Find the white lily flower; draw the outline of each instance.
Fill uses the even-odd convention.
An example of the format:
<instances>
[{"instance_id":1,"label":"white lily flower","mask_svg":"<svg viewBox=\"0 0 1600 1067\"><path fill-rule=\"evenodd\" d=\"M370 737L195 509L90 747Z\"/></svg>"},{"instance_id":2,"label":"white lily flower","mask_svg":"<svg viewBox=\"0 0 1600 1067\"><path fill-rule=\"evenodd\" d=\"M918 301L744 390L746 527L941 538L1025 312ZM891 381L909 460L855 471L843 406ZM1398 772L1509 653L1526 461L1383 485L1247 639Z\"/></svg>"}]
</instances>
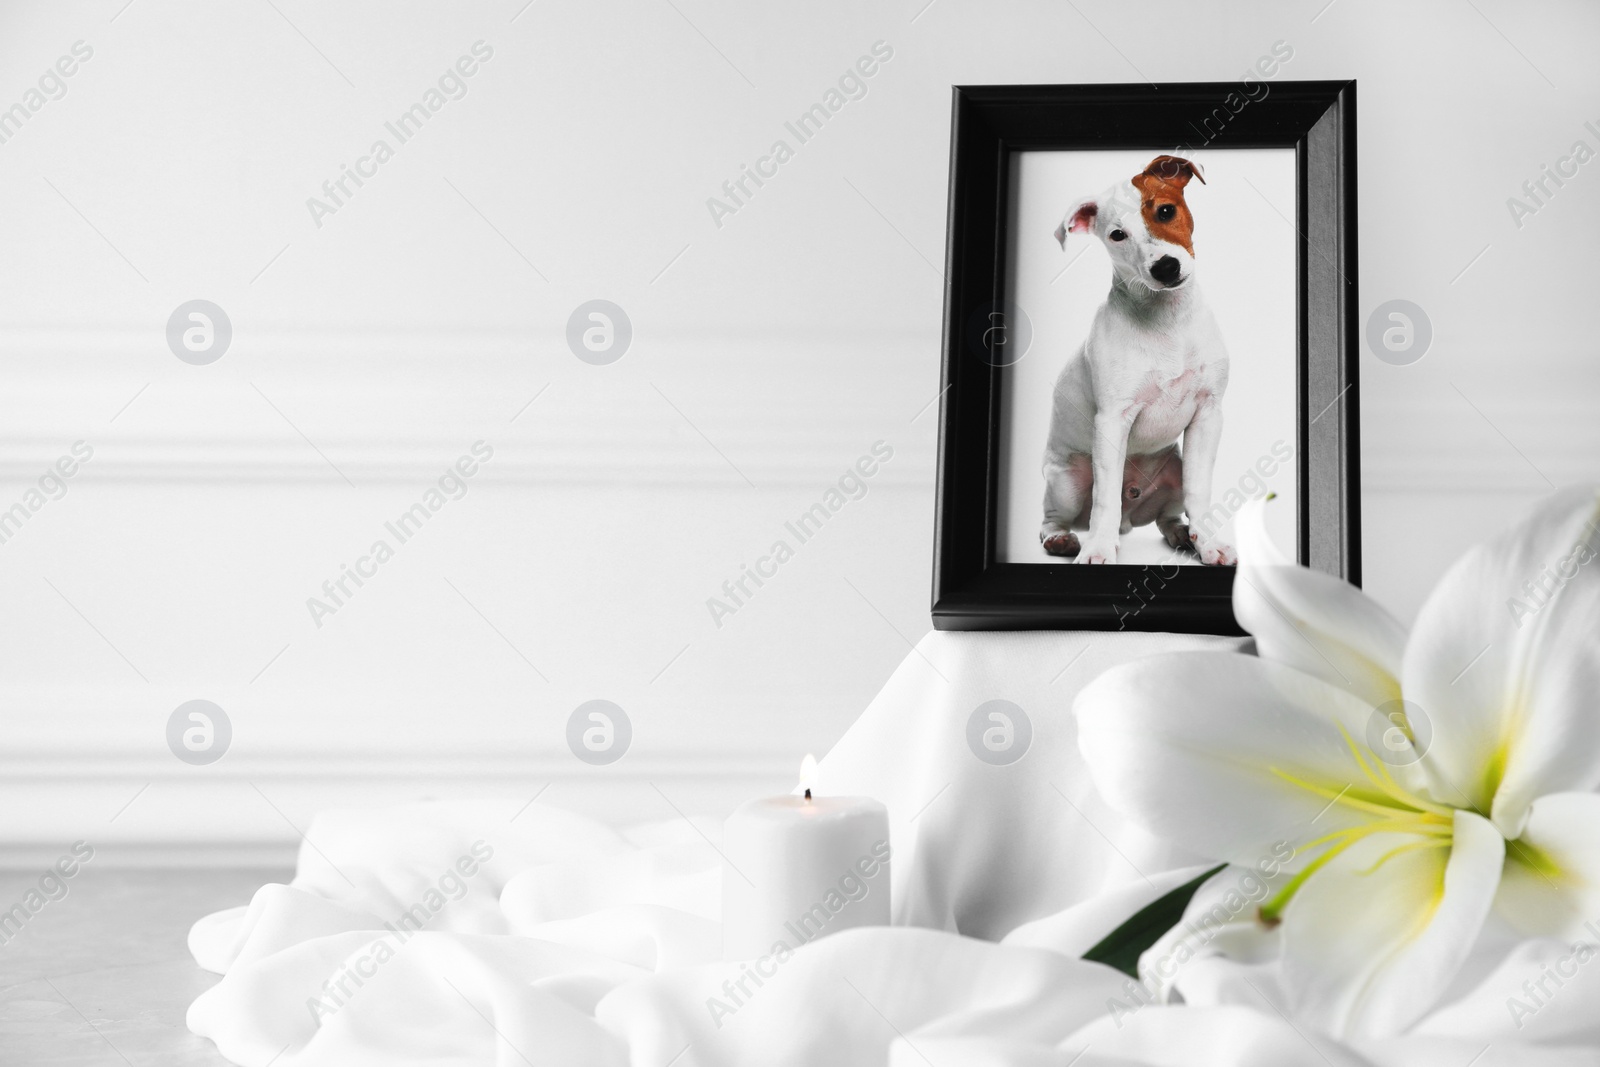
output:
<instances>
[{"instance_id":1,"label":"white lily flower","mask_svg":"<svg viewBox=\"0 0 1600 1067\"><path fill-rule=\"evenodd\" d=\"M1471 551L1448 572L1424 607L1410 635L1376 603L1346 584L1286 562L1265 537L1262 501L1242 518L1235 614L1256 639L1260 656L1196 653L1159 656L1110 670L1083 691L1076 704L1082 750L1103 797L1145 828L1220 860L1248 868L1287 843L1296 858L1229 935L1241 959L1275 954L1277 983L1296 1015L1332 1034L1387 1035L1405 1031L1447 991L1494 910L1521 935L1592 940L1582 924L1600 915L1600 746L1600 497L1591 489L1555 495L1511 532Z\"/></svg>"}]
</instances>

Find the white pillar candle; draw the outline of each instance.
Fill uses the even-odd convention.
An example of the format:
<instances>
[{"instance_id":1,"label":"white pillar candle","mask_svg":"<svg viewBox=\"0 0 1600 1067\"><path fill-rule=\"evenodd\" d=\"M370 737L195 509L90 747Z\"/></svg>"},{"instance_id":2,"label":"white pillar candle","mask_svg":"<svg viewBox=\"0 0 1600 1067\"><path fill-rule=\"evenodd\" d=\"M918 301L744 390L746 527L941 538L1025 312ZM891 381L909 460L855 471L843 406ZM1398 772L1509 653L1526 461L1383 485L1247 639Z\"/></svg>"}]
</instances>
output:
<instances>
[{"instance_id":1,"label":"white pillar candle","mask_svg":"<svg viewBox=\"0 0 1600 1067\"><path fill-rule=\"evenodd\" d=\"M725 960L745 960L773 955L787 960L786 953L815 938L853 927L890 924L890 847L886 807L871 798L823 796L814 789L816 761L808 755L802 766L801 791L795 795L764 798L743 804L725 822L723 838L723 939Z\"/></svg>"}]
</instances>

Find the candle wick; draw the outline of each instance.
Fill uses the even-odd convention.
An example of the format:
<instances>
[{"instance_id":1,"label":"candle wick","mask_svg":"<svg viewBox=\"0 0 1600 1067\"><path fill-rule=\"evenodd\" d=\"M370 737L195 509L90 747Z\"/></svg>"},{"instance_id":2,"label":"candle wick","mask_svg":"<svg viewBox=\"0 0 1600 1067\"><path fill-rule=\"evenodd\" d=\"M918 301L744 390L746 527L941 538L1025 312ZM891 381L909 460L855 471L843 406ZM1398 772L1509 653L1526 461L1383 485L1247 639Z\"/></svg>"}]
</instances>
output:
<instances>
[{"instance_id":1,"label":"candle wick","mask_svg":"<svg viewBox=\"0 0 1600 1067\"><path fill-rule=\"evenodd\" d=\"M804 792L804 798L809 801L812 799L812 791L810 788L806 788Z\"/></svg>"}]
</instances>

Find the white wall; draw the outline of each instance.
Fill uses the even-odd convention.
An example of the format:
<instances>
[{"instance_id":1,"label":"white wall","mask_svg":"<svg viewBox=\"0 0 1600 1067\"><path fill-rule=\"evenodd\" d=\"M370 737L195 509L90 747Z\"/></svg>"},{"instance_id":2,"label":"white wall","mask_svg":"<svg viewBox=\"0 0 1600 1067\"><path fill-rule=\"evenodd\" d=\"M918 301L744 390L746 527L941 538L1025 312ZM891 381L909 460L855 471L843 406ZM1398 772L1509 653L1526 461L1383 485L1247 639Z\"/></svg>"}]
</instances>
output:
<instances>
[{"instance_id":1,"label":"white wall","mask_svg":"<svg viewBox=\"0 0 1600 1067\"><path fill-rule=\"evenodd\" d=\"M966 2L767 5L704 1L434 3L100 1L0 6L0 107L9 106L80 39L94 54L0 149L0 470L6 507L76 440L92 442L95 458L1 550L0 842L15 859L77 837L145 858L280 854L319 803L491 790L515 806L551 781L544 798L616 815L666 818L781 784L800 755L834 741L928 624L933 458L951 83L1234 79L1281 38L1295 49L1280 78L1359 78L1362 310L1400 296L1427 308L1434 348L1414 367L1362 362L1366 584L1405 617L1460 548L1507 523L1551 483L1600 477L1599 394L1589 241L1600 222L1600 163L1592 163L1518 229L1505 200L1600 122L1600 9L1580 2L1139 4ZM314 628L304 601L477 439L497 449L479 476L335 616ZM880 438L896 458L743 609L716 629L703 603ZM735 215L715 226L705 203L880 39L895 53L853 100ZM342 209L315 227L306 202L479 39L494 56ZM634 718L634 750L609 769L580 765L563 745L566 715L591 696L617 700ZM174 706L197 696L227 708L237 736L222 762L199 769L173 759L162 732ZM596 296L623 305L635 326L632 350L607 368L579 363L562 340L568 314ZM231 349L210 367L181 364L165 347L167 316L194 297L218 302L236 328Z\"/></svg>"}]
</instances>

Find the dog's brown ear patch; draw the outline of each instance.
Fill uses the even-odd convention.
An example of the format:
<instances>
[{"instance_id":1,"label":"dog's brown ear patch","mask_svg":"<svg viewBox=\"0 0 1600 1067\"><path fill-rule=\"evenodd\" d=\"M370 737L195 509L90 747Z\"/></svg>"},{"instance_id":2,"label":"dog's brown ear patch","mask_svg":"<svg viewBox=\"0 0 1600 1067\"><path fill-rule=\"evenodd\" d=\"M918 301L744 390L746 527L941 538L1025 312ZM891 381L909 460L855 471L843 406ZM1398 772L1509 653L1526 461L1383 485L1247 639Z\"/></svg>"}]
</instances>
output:
<instances>
[{"instance_id":1,"label":"dog's brown ear patch","mask_svg":"<svg viewBox=\"0 0 1600 1067\"><path fill-rule=\"evenodd\" d=\"M1184 189L1191 177L1198 178L1204 185L1205 179L1196 165L1180 157L1161 155L1152 160L1145 171L1130 180L1140 194L1142 218L1150 234L1157 239L1180 246L1192 256L1193 219L1184 199Z\"/></svg>"},{"instance_id":2,"label":"dog's brown ear patch","mask_svg":"<svg viewBox=\"0 0 1600 1067\"><path fill-rule=\"evenodd\" d=\"M1184 158L1164 154L1156 157L1148 164L1143 174L1151 176L1182 189L1192 177L1206 183L1200 166Z\"/></svg>"}]
</instances>

